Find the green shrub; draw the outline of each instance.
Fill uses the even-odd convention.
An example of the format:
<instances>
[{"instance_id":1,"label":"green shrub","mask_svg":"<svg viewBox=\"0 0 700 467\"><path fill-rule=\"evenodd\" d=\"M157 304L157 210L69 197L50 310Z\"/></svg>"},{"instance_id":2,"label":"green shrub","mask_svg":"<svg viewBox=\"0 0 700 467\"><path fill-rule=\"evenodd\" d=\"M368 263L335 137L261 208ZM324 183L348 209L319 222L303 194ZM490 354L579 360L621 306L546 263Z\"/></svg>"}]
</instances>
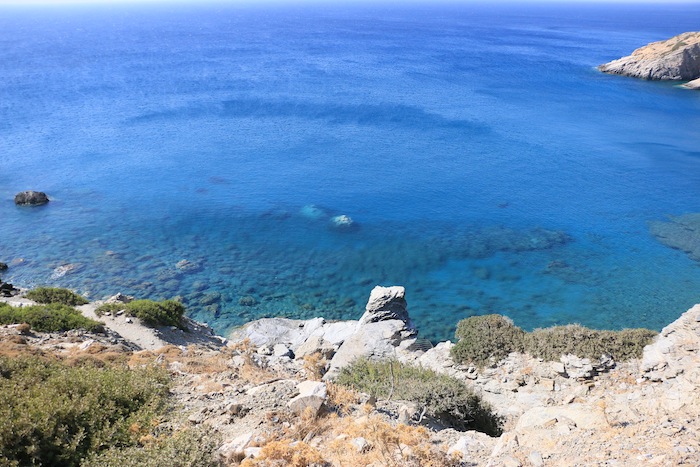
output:
<instances>
[{"instance_id":1,"label":"green shrub","mask_svg":"<svg viewBox=\"0 0 700 467\"><path fill-rule=\"evenodd\" d=\"M126 315L136 317L142 320L145 325L152 326L164 325L169 326L175 326L185 330L182 320L185 311L185 307L180 302L173 300L157 301L145 300L137 300L127 303L106 303L98 307L95 311L98 316L103 316L107 311L113 314L121 310L125 310Z\"/></svg>"},{"instance_id":2,"label":"green shrub","mask_svg":"<svg viewBox=\"0 0 700 467\"><path fill-rule=\"evenodd\" d=\"M83 305L89 303L89 301L83 297L68 289L58 288L40 287L27 292L26 297L38 303L45 304L51 304L56 303L71 306Z\"/></svg>"},{"instance_id":3,"label":"green shrub","mask_svg":"<svg viewBox=\"0 0 700 467\"><path fill-rule=\"evenodd\" d=\"M0 458L8 465L48 465L77 466L86 454L114 446L128 446L137 443L135 427L148 427L156 417L162 413L167 399L169 379L166 370L151 368L131 370L125 367L111 367L99 368L95 365L69 366L63 363L33 356L23 356L14 358L0 357Z\"/></svg>"},{"instance_id":4,"label":"green shrub","mask_svg":"<svg viewBox=\"0 0 700 467\"><path fill-rule=\"evenodd\" d=\"M645 329L626 329L621 331L597 330L590 329L577 324L572 325L558 326L535 330L525 336L525 350L533 356L547 360L554 361L559 360L562 355L572 354L582 358L598 359L603 354L611 355L617 362L641 357L644 346L650 343L657 332Z\"/></svg>"},{"instance_id":5,"label":"green shrub","mask_svg":"<svg viewBox=\"0 0 700 467\"><path fill-rule=\"evenodd\" d=\"M75 329L84 329L91 332L104 332L103 324L83 316L79 311L72 307L60 304L36 305L25 307L14 307L0 302L0 324L13 324L28 323L32 329L42 332L60 332Z\"/></svg>"},{"instance_id":6,"label":"green shrub","mask_svg":"<svg viewBox=\"0 0 700 467\"><path fill-rule=\"evenodd\" d=\"M526 333L512 323L508 318L498 315L486 315L468 318L459 322L455 335L459 340L452 350L452 355L457 363L470 362L482 366L488 363L500 360L513 351L526 352L534 357L557 362L563 354L572 354L582 358L598 359L604 354L611 355L617 362L641 357L643 348L651 342L657 332L646 329L626 329L621 331L599 330L590 329L576 324L539 329Z\"/></svg>"},{"instance_id":7,"label":"green shrub","mask_svg":"<svg viewBox=\"0 0 700 467\"><path fill-rule=\"evenodd\" d=\"M127 314L141 319L146 325L153 326L161 325L176 326L182 329L184 328L182 320L185 310L185 306L175 300L168 300L157 302L150 300L136 300L126 304Z\"/></svg>"},{"instance_id":8,"label":"green shrub","mask_svg":"<svg viewBox=\"0 0 700 467\"><path fill-rule=\"evenodd\" d=\"M121 310L126 310L127 308L126 304L122 303L104 303L100 305L95 309L95 314L98 316L102 316L108 312L114 314Z\"/></svg>"},{"instance_id":9,"label":"green shrub","mask_svg":"<svg viewBox=\"0 0 700 467\"><path fill-rule=\"evenodd\" d=\"M390 393L394 399L414 402L425 409L425 413L459 429L472 429L484 432L497 437L501 432L501 420L493 414L490 407L477 395L461 381L420 367L405 365L395 361L374 362L366 359L361 359L342 369L337 379L337 383L373 395L378 398L388 398Z\"/></svg>"},{"instance_id":10,"label":"green shrub","mask_svg":"<svg viewBox=\"0 0 700 467\"><path fill-rule=\"evenodd\" d=\"M510 353L523 351L523 345L524 331L515 325L509 318L495 314L480 316L474 316L463 320L458 323L455 335L459 340L452 350L452 355L456 362L461 363L470 362L482 367L490 362L494 363L504 358Z\"/></svg>"},{"instance_id":11,"label":"green shrub","mask_svg":"<svg viewBox=\"0 0 700 467\"><path fill-rule=\"evenodd\" d=\"M217 455L217 450L221 444L220 436L210 431L192 429L176 433L172 436L164 436L143 447L130 446L126 447L114 447L100 453L91 455L82 463L80 467L160 467L167 466L190 467L217 467L222 465Z\"/></svg>"}]
</instances>

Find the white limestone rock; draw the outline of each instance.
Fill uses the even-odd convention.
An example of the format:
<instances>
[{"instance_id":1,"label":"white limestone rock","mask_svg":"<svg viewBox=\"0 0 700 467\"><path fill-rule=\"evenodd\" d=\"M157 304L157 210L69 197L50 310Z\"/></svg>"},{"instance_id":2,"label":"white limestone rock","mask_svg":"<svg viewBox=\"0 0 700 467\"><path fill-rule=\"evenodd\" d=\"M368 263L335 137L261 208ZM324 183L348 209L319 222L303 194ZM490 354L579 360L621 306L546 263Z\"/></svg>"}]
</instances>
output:
<instances>
[{"instance_id":1,"label":"white limestone rock","mask_svg":"<svg viewBox=\"0 0 700 467\"><path fill-rule=\"evenodd\" d=\"M400 320L407 324L409 323L409 319L405 297L405 288L401 286L384 287L380 286L376 286L371 292L365 311L359 321L360 325L382 321L393 320Z\"/></svg>"},{"instance_id":2,"label":"white limestone rock","mask_svg":"<svg viewBox=\"0 0 700 467\"><path fill-rule=\"evenodd\" d=\"M294 412L298 414L302 413L309 407L317 414L326 400L327 396L327 387L325 383L313 381L302 381L297 387L299 394L288 402L288 407Z\"/></svg>"}]
</instances>

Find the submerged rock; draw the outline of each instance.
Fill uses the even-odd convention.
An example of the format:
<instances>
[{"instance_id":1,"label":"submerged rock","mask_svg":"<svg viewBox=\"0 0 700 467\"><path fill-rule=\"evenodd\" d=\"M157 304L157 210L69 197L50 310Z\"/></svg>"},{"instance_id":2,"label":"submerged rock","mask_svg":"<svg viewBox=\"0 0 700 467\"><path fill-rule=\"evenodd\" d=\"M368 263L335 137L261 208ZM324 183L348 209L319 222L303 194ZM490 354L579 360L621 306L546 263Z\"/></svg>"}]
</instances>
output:
<instances>
[{"instance_id":1,"label":"submerged rock","mask_svg":"<svg viewBox=\"0 0 700 467\"><path fill-rule=\"evenodd\" d=\"M193 272L199 271L202 267L198 262L191 261L186 259L182 259L175 264L175 268L179 271L184 273Z\"/></svg>"},{"instance_id":2,"label":"submerged rock","mask_svg":"<svg viewBox=\"0 0 700 467\"><path fill-rule=\"evenodd\" d=\"M2 272L8 270L9 266L6 263L0 262L0 272Z\"/></svg>"},{"instance_id":3,"label":"submerged rock","mask_svg":"<svg viewBox=\"0 0 700 467\"><path fill-rule=\"evenodd\" d=\"M330 224L331 228L338 230L351 230L357 228L357 224L353 220L353 219L346 215L340 215L330 218Z\"/></svg>"},{"instance_id":4,"label":"submerged rock","mask_svg":"<svg viewBox=\"0 0 700 467\"><path fill-rule=\"evenodd\" d=\"M57 279L62 277L68 274L74 273L82 269L83 265L79 263L69 263L56 267L53 271L51 275L51 279Z\"/></svg>"},{"instance_id":5,"label":"submerged rock","mask_svg":"<svg viewBox=\"0 0 700 467\"><path fill-rule=\"evenodd\" d=\"M663 41L654 42L637 49L630 55L599 66L599 70L606 73L617 74L651 80L694 80L700 77L700 32L687 32Z\"/></svg>"},{"instance_id":6,"label":"submerged rock","mask_svg":"<svg viewBox=\"0 0 700 467\"><path fill-rule=\"evenodd\" d=\"M325 219L329 217L328 213L324 209L312 204L306 205L301 208L300 212L301 216L305 217L312 220L316 220Z\"/></svg>"},{"instance_id":7,"label":"submerged rock","mask_svg":"<svg viewBox=\"0 0 700 467\"><path fill-rule=\"evenodd\" d=\"M48 196L43 192L29 190L21 192L15 195L14 199L15 205L28 206L36 206L45 204L49 202Z\"/></svg>"},{"instance_id":8,"label":"submerged rock","mask_svg":"<svg viewBox=\"0 0 700 467\"><path fill-rule=\"evenodd\" d=\"M700 261L700 213L692 213L674 217L670 217L669 221L654 221L649 223L650 233L659 241L665 245L685 252L694 260Z\"/></svg>"}]
</instances>

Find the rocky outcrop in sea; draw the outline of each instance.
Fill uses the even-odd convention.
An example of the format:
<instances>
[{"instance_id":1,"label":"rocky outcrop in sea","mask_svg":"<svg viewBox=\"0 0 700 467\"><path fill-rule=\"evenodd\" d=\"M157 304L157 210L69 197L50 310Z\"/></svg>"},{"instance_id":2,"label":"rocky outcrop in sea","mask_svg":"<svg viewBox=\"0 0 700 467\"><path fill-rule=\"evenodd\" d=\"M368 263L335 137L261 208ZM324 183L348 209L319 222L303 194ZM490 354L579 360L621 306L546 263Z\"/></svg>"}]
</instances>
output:
<instances>
[{"instance_id":1,"label":"rocky outcrop in sea","mask_svg":"<svg viewBox=\"0 0 700 467\"><path fill-rule=\"evenodd\" d=\"M48 196L43 192L28 190L30 191L24 191L16 194L14 199L15 205L26 206L36 206L45 204L49 202Z\"/></svg>"},{"instance_id":2,"label":"rocky outcrop in sea","mask_svg":"<svg viewBox=\"0 0 700 467\"><path fill-rule=\"evenodd\" d=\"M690 81L686 87L695 88L700 84L691 82L700 78L700 32L687 32L667 40L654 42L637 49L630 55L599 66L599 70L606 73L617 74L651 80L669 80Z\"/></svg>"}]
</instances>

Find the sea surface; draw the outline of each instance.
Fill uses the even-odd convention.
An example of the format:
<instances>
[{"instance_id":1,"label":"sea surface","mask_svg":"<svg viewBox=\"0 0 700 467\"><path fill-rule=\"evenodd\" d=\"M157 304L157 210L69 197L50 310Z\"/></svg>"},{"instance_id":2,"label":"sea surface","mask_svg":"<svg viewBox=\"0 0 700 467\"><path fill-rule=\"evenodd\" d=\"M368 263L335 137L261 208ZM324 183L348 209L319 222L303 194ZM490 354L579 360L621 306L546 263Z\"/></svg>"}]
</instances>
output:
<instances>
[{"instance_id":1,"label":"sea surface","mask_svg":"<svg viewBox=\"0 0 700 467\"><path fill-rule=\"evenodd\" d=\"M0 6L0 260L11 265L2 279L20 286L52 285L72 288L96 300L118 292L154 299L182 297L192 317L209 323L220 333L259 317L358 319L374 285L404 285L411 316L425 338L451 339L458 320L477 314L504 313L525 329L575 322L597 328L662 327L700 300L700 265L683 252L665 246L650 234L648 223L700 210L700 95L671 84L601 74L594 68L650 42L697 29L700 5L422 4L378 6L328 3L262 6L196 3L188 4L73 6ZM27 189L46 191L52 202L39 208L16 208L13 195ZM352 226L334 226L332 216L351 217Z\"/></svg>"}]
</instances>

